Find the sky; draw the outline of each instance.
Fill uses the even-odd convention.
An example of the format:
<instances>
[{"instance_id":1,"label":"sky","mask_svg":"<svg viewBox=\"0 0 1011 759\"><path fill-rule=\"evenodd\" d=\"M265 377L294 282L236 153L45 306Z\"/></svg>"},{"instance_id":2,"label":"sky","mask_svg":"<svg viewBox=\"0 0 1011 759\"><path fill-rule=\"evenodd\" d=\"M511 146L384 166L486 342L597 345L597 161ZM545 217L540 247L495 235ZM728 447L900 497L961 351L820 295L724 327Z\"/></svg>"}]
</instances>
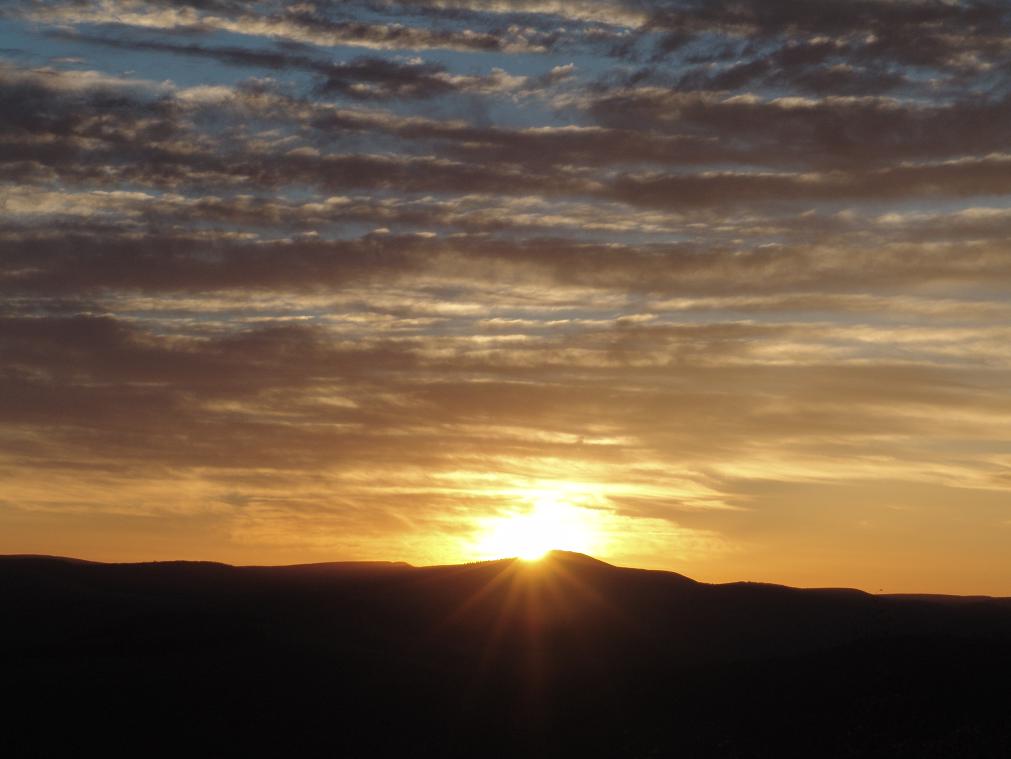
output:
<instances>
[{"instance_id":1,"label":"sky","mask_svg":"<svg viewBox=\"0 0 1011 759\"><path fill-rule=\"evenodd\" d=\"M204 559L249 564L371 559L433 564L495 558L529 533L619 564L673 570L707 582L750 580L883 591L1011 594L1011 7L1003 0L401 0L262 0L8 0L0 16L0 553L46 553L109 561Z\"/></svg>"}]
</instances>

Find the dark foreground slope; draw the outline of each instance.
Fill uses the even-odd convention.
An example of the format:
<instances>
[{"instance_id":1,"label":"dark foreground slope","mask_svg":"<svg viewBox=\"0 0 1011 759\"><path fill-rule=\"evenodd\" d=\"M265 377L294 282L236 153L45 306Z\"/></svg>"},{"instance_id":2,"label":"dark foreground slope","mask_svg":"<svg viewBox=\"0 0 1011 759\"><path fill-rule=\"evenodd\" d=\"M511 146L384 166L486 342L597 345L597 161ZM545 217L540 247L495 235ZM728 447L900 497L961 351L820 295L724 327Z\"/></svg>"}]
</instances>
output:
<instances>
[{"instance_id":1,"label":"dark foreground slope","mask_svg":"<svg viewBox=\"0 0 1011 759\"><path fill-rule=\"evenodd\" d=\"M3 713L0 753L6 756L71 756L97 747L100 756L301 756L900 757L1011 757L1011 603L1005 600L876 597L852 590L801 590L756 584L704 585L672 573L617 568L577 554L555 553L536 565L510 561L430 568L374 563L242 568L210 563L100 564L39 557L0 557L0 673L14 704Z\"/></svg>"}]
</instances>

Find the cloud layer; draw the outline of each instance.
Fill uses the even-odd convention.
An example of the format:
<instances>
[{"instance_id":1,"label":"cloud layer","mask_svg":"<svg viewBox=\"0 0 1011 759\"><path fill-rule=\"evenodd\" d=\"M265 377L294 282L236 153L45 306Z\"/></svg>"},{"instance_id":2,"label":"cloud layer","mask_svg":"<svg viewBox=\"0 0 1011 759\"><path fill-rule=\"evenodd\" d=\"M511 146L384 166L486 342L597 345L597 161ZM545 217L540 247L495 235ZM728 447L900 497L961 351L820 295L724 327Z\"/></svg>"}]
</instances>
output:
<instances>
[{"instance_id":1,"label":"cloud layer","mask_svg":"<svg viewBox=\"0 0 1011 759\"><path fill-rule=\"evenodd\" d=\"M609 558L717 579L750 578L812 584L1011 593L1003 546L1009 534L1011 383L1011 15L1005 3L872 0L797 2L351 2L58 0L8 4L0 72L0 429L0 550L74 553L101 558L195 557L270 562L322 557L469 560L481 520L524 510L549 491L607 517Z\"/></svg>"}]
</instances>

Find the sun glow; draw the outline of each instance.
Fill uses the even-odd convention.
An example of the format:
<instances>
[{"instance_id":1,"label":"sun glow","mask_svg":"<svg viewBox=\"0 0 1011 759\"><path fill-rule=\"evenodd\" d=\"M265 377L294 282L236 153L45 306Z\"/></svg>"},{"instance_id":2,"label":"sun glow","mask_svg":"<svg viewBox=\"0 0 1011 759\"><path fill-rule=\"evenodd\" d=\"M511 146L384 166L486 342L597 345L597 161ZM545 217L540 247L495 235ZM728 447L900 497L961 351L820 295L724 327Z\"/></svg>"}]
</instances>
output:
<instances>
[{"instance_id":1,"label":"sun glow","mask_svg":"<svg viewBox=\"0 0 1011 759\"><path fill-rule=\"evenodd\" d=\"M599 522L599 516L595 510L574 505L566 501L563 494L550 492L538 494L529 510L487 520L475 544L476 551L480 557L489 559L518 557L528 561L534 561L555 549L592 553L602 548L603 536Z\"/></svg>"}]
</instances>

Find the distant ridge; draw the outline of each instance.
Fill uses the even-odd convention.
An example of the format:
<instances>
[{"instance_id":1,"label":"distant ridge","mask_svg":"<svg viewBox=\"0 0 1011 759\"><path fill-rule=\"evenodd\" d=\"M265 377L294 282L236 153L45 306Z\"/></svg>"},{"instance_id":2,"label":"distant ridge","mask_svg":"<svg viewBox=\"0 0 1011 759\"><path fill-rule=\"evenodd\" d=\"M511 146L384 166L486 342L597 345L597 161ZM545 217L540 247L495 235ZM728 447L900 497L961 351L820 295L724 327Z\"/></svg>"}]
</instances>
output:
<instances>
[{"instance_id":1,"label":"distant ridge","mask_svg":"<svg viewBox=\"0 0 1011 759\"><path fill-rule=\"evenodd\" d=\"M540 560L553 560L575 562L592 565L598 565L606 567L614 567L614 565L583 553L559 549L552 549L545 554Z\"/></svg>"},{"instance_id":2,"label":"distant ridge","mask_svg":"<svg viewBox=\"0 0 1011 759\"><path fill-rule=\"evenodd\" d=\"M42 554L0 554L0 561L9 560L40 560L78 564L97 564L103 562L99 562L76 558Z\"/></svg>"},{"instance_id":3,"label":"distant ridge","mask_svg":"<svg viewBox=\"0 0 1011 759\"><path fill-rule=\"evenodd\" d=\"M104 756L129 756L157 741L157 755L274 756L577 757L581 759L663 756L825 758L1011 757L1011 716L1005 700L990 698L1011 683L1011 603L1009 599L872 595L851 589L801 589L758 583L705 584L672 572L619 567L579 553L555 550L536 562L508 559L458 565L417 567L401 562L330 562L270 567L186 561L103 563L48 556L0 556L0 610L10 623L0 626L0 669L14 698L0 742L3 756L72 756L85 744Z\"/></svg>"},{"instance_id":4,"label":"distant ridge","mask_svg":"<svg viewBox=\"0 0 1011 759\"><path fill-rule=\"evenodd\" d=\"M724 583L703 583L671 570L644 569L614 565L583 553L558 549L553 549L539 559L531 561L514 557L479 561L460 564L415 565L402 561L345 561L268 565L234 565L210 560L162 560L131 562L105 562L62 556L39 554L0 554L0 562L49 562L60 564L117 567L215 567L244 570L314 573L350 571L363 572L369 571L442 569L453 567L503 567L515 564L533 568L555 564L577 568L656 574L703 586L729 588L779 589L835 595L854 595L901 601L920 601L940 604L986 602L1011 602L1011 596L934 594L930 593L873 593L855 588L841 587L818 587L802 588L774 583L744 580Z\"/></svg>"},{"instance_id":5,"label":"distant ridge","mask_svg":"<svg viewBox=\"0 0 1011 759\"><path fill-rule=\"evenodd\" d=\"M347 569L380 569L389 568L393 569L410 568L416 568L412 565L402 561L346 561L344 562L328 562L275 565L235 565L240 569L266 569L289 570L317 570L321 571Z\"/></svg>"},{"instance_id":6,"label":"distant ridge","mask_svg":"<svg viewBox=\"0 0 1011 759\"><path fill-rule=\"evenodd\" d=\"M889 598L903 600L914 600L941 603L968 603L984 601L1011 601L1011 597L1007 597L984 595L955 595L947 594L909 593L905 594L899 593L883 593L878 596L884 598Z\"/></svg>"}]
</instances>

